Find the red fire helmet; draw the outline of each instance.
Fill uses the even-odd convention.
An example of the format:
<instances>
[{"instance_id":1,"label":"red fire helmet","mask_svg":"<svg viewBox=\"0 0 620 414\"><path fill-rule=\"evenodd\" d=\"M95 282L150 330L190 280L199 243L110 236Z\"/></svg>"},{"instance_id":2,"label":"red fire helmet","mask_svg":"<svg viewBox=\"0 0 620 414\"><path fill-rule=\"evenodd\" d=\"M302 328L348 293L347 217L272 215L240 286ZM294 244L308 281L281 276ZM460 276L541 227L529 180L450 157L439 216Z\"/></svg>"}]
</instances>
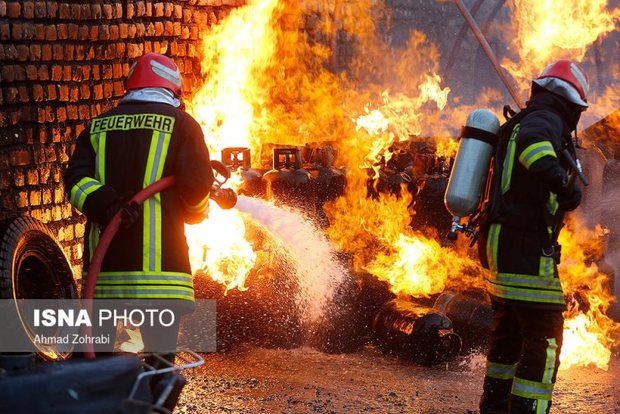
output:
<instances>
[{"instance_id":1,"label":"red fire helmet","mask_svg":"<svg viewBox=\"0 0 620 414\"><path fill-rule=\"evenodd\" d=\"M532 81L542 87L565 98L569 101L582 107L587 107L587 96L589 89L589 83L587 75L580 66L569 60L560 60L547 66L539 77Z\"/></svg>"},{"instance_id":2,"label":"red fire helmet","mask_svg":"<svg viewBox=\"0 0 620 414\"><path fill-rule=\"evenodd\" d=\"M170 90L177 98L181 97L183 90L182 78L179 69L172 59L166 56L155 53L147 53L136 60L131 67L126 82L125 89L130 90L148 87L161 87Z\"/></svg>"}]
</instances>

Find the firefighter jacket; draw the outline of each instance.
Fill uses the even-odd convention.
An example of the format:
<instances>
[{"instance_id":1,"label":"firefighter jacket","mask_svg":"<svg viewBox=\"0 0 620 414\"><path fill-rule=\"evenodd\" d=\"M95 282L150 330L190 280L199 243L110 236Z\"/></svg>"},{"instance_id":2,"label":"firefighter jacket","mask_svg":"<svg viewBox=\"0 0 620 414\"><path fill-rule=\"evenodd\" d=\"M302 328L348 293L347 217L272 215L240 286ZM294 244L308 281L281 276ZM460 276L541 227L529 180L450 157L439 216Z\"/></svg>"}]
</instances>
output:
<instances>
[{"instance_id":1,"label":"firefighter jacket","mask_svg":"<svg viewBox=\"0 0 620 414\"><path fill-rule=\"evenodd\" d=\"M168 104L151 102L126 102L94 119L79 137L64 177L66 191L72 205L87 216L83 269L87 270L102 230L114 206L127 201L139 191L163 177L176 176L176 184L144 202L138 221L128 228L121 227L112 242L104 259L96 285L95 298L126 299L175 299L194 300L193 285L184 230L184 221L197 221L208 207L209 193L214 180L208 152L200 126L190 115Z\"/></svg>"},{"instance_id":2,"label":"firefighter jacket","mask_svg":"<svg viewBox=\"0 0 620 414\"><path fill-rule=\"evenodd\" d=\"M486 251L491 276L488 282L488 292L497 298L535 307L565 308L565 301L558 273L553 241L551 236L555 227L563 218L558 209L557 195L565 191L567 173L560 156L564 143L570 141L570 129L565 120L569 115L561 99L549 93L541 93L534 96L527 108L509 121L503 129L496 154L494 191L498 193L501 201L488 229Z\"/></svg>"}]
</instances>

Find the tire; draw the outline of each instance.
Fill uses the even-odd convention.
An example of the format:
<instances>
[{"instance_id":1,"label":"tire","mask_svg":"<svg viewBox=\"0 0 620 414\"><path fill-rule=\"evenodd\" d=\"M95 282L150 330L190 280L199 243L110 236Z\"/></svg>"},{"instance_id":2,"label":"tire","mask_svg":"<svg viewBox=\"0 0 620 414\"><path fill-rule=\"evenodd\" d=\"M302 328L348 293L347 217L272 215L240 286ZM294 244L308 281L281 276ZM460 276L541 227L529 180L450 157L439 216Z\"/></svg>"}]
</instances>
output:
<instances>
[{"instance_id":1,"label":"tire","mask_svg":"<svg viewBox=\"0 0 620 414\"><path fill-rule=\"evenodd\" d=\"M20 217L0 223L0 299L77 299L77 289L71 266L61 247L49 229L42 223L35 219L28 217ZM68 357L69 353L61 353L37 348L41 351L37 354L44 359L64 359ZM29 330L20 316L23 327L27 334Z\"/></svg>"}]
</instances>

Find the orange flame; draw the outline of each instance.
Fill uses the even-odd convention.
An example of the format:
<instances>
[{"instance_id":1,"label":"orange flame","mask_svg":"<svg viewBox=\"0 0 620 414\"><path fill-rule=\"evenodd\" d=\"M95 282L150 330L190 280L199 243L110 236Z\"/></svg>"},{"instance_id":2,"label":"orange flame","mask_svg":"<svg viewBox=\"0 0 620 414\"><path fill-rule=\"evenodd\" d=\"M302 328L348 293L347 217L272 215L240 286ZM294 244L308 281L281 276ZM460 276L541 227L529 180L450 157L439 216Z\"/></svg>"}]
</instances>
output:
<instances>
[{"instance_id":1,"label":"orange flame","mask_svg":"<svg viewBox=\"0 0 620 414\"><path fill-rule=\"evenodd\" d=\"M447 287L459 289L469 286L482 287L482 279L466 275L482 275L481 271L473 260L449 248L441 247L437 241L411 229L408 206L411 200L410 196L397 198L393 196L383 195L377 200L366 197L365 176L351 176L347 192L345 196L335 201L327 210L331 225L327 232L339 249L354 254L354 266L356 271L367 271L379 279L389 282L393 293L422 297L426 297L442 291Z\"/></svg>"},{"instance_id":2,"label":"orange flame","mask_svg":"<svg viewBox=\"0 0 620 414\"><path fill-rule=\"evenodd\" d=\"M200 271L226 286L226 291L236 288L241 291L246 290L245 279L256 262L256 255L251 245L245 238L245 226L242 218L236 211L222 210L212 203L208 219L199 224L186 226L185 232L188 242L191 267L194 273Z\"/></svg>"},{"instance_id":3,"label":"orange flame","mask_svg":"<svg viewBox=\"0 0 620 414\"><path fill-rule=\"evenodd\" d=\"M202 56L201 69L205 82L187 104L187 109L203 127L207 144L212 153L217 154L224 148L235 146L255 148L258 143L254 134L257 125L255 124L256 110L267 97L267 91L259 85L259 79L254 73L263 71L274 57L277 33L272 26L271 22L280 2L276 0L253 1L250 6L233 9L226 19L210 29L204 38L201 49Z\"/></svg>"},{"instance_id":4,"label":"orange flame","mask_svg":"<svg viewBox=\"0 0 620 414\"><path fill-rule=\"evenodd\" d=\"M514 45L520 57L515 61L504 60L503 64L520 82L524 90L528 88L530 80L539 74L545 66L558 59L570 59L581 61L585 55L587 48L597 40L615 29L616 23L620 15L620 9L608 10L607 0L553 0L541 1L515 0L511 4L515 20Z\"/></svg>"},{"instance_id":5,"label":"orange flame","mask_svg":"<svg viewBox=\"0 0 620 414\"><path fill-rule=\"evenodd\" d=\"M620 325L609 318L606 313L614 299L609 290L609 276L599 270L596 261L601 258L605 249L604 238L606 232L598 226L593 230L588 230L576 217L572 217L561 233L559 240L562 246L562 260L559 268L560 276L565 292L574 292L575 301L569 304L569 309L565 314L564 339L561 354L561 369L567 369L575 365L583 366L592 365L605 370L608 368L612 348L617 342L615 338L620 332Z\"/></svg>"},{"instance_id":6,"label":"orange flame","mask_svg":"<svg viewBox=\"0 0 620 414\"><path fill-rule=\"evenodd\" d=\"M436 241L418 232L413 231L409 225L411 197L405 190L400 198L384 194L378 199L368 198L366 192L367 168L372 167L375 172L374 179L379 176L379 164L389 161L392 156L391 147L395 142L410 141L425 141L420 136L424 130L447 105L450 88L441 86L441 79L434 64L437 51L421 32L412 32L407 48L400 53L396 60L399 64L376 69L387 85L397 78L402 85L394 85L392 93L385 89L381 93L367 92L374 100L364 105L364 114L354 118L356 129L343 144L348 170L348 184L345 196L326 207L331 225L327 233L340 249L354 253L354 264L357 271L367 271L378 278L390 282L392 292L419 297L441 292L449 285L458 286L477 284L480 280L462 280L455 277L476 266L474 262L450 249L441 247ZM454 155L457 143L452 139L430 138L427 143L446 155ZM370 49L370 53L380 53L385 48L380 45Z\"/></svg>"},{"instance_id":7,"label":"orange flame","mask_svg":"<svg viewBox=\"0 0 620 414\"><path fill-rule=\"evenodd\" d=\"M427 140L440 154L453 155L457 144L449 135L446 125L459 127L472 107L449 108L449 87L442 86L438 71L439 53L422 32L413 31L404 50L394 51L375 34L376 22L385 18L383 5L373 0L345 1L301 1L253 0L246 6L235 9L217 25L208 29L201 48L204 84L186 106L203 127L209 150L216 155L223 147L244 146L252 148L252 163L255 168L269 164L263 155L265 144L303 145L310 142L333 142L339 149L338 165L347 168L347 194L325 207L331 226L326 232L340 249L353 253L355 270L368 272L390 283L394 292L416 296L426 296L446 289L480 284L481 279L462 276L482 273L474 261L461 252L439 246L431 230L413 231L409 225L409 197L382 196L377 200L366 197L367 168L374 166L378 158L389 159L391 146L398 141L424 141L424 134L435 137ZM568 56L582 58L588 45L612 30L619 11L605 12L606 0L583 0L535 2L515 1L518 62L503 62L517 78L528 81L553 59ZM213 207L210 220L187 232L194 270L203 269L229 288L245 289L245 276L257 259L245 237L243 220L233 212L222 212ZM598 344L605 350L610 349L613 326L603 318L609 298L598 282L588 284L587 296L590 307L587 313L573 318L574 307L567 315L563 365L595 363L605 366L605 352L589 361L578 360L576 354L583 344ZM577 257L565 248L562 276L567 291L583 289L580 279L587 275L589 280L603 280L585 257L578 263L570 261ZM334 52L342 31L360 43L346 64L350 70L345 74L334 73L341 63ZM477 104L500 108L501 95L497 91L486 90ZM553 13L544 13L545 4L553 6ZM569 33L563 39L555 33Z\"/></svg>"},{"instance_id":8,"label":"orange flame","mask_svg":"<svg viewBox=\"0 0 620 414\"><path fill-rule=\"evenodd\" d=\"M441 247L437 241L425 237L419 234L406 234L400 233L397 241L391 245L391 252L387 253L380 252L374 261L367 266L366 270L375 275L380 279L386 279L391 284L393 293L410 295L417 297L426 296L444 291L449 285L461 288L468 285L476 285L475 280L469 281L461 279L466 272L467 267L475 268L474 262L455 254L453 250Z\"/></svg>"},{"instance_id":9,"label":"orange flame","mask_svg":"<svg viewBox=\"0 0 620 414\"><path fill-rule=\"evenodd\" d=\"M620 104L620 96L618 92L618 75L620 71L620 65L612 60L606 62L592 61L590 50L592 46L599 47L607 34L618 30L617 25L620 18L620 8L610 9L607 0L560 0L538 1L515 0L511 5L514 17L511 39L519 57L503 59L502 64L514 77L524 95L529 88L531 80L538 76L547 65L559 59L570 59L584 64L589 75L591 88L588 96L589 110L582 115L581 125L587 127L617 109ZM596 71L591 69L596 65Z\"/></svg>"},{"instance_id":10,"label":"orange flame","mask_svg":"<svg viewBox=\"0 0 620 414\"><path fill-rule=\"evenodd\" d=\"M206 81L187 104L187 110L203 127L205 139L213 158L218 158L222 148L235 146L256 148L258 144L255 132L258 126L255 122L258 108L267 97L267 91L263 88L255 74L263 71L274 58L277 32L272 25L274 15L282 7L277 0L253 1L250 6L232 10L227 18L212 28L204 38L201 50L203 57L201 63ZM186 226L186 235L190 249L190 259L193 272L202 271L226 286L226 290L235 289L246 290L245 280L256 261L256 255L245 237L245 224L237 211L223 211L213 204L208 219L195 226ZM236 187L241 182L240 174L233 174L229 183Z\"/></svg>"}]
</instances>

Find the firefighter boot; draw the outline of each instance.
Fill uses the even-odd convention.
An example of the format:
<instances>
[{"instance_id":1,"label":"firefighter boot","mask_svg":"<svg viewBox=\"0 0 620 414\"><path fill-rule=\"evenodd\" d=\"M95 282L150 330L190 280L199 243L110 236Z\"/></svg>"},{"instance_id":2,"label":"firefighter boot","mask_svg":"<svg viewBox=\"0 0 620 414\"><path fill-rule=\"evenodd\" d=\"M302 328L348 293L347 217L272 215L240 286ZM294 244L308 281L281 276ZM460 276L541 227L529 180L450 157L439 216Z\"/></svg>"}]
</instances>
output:
<instances>
[{"instance_id":1,"label":"firefighter boot","mask_svg":"<svg viewBox=\"0 0 620 414\"><path fill-rule=\"evenodd\" d=\"M178 373L177 374L169 373L163 375L156 384L152 386L154 399L153 403L158 407L162 407L172 412L176 406L183 388L186 384L186 380L184 376Z\"/></svg>"},{"instance_id":2,"label":"firefighter boot","mask_svg":"<svg viewBox=\"0 0 620 414\"><path fill-rule=\"evenodd\" d=\"M150 384L153 397L153 403L158 407L162 407L172 412L177 403L183 388L186 384L186 380L179 372L169 372L153 376ZM174 366L175 357L175 353L165 353L158 356L152 355L145 358L146 363L156 369L166 368Z\"/></svg>"},{"instance_id":3,"label":"firefighter boot","mask_svg":"<svg viewBox=\"0 0 620 414\"><path fill-rule=\"evenodd\" d=\"M526 398L514 395L511 395L510 403L509 414L531 414L548 413L552 402L545 400L539 400Z\"/></svg>"},{"instance_id":4,"label":"firefighter boot","mask_svg":"<svg viewBox=\"0 0 620 414\"><path fill-rule=\"evenodd\" d=\"M512 378L511 380L492 378L485 375L483 386L483 393L480 402L480 414L507 414L509 405L511 386L512 388Z\"/></svg>"}]
</instances>

